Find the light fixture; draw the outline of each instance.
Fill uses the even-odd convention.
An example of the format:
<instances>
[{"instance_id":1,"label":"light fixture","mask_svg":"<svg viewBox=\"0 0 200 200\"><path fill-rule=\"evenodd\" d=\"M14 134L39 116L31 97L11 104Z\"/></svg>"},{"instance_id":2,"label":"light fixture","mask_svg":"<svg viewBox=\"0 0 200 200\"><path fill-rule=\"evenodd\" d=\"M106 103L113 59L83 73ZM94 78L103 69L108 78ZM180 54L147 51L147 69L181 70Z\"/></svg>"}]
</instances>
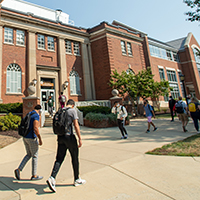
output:
<instances>
[{"instance_id":1,"label":"light fixture","mask_svg":"<svg viewBox=\"0 0 200 200\"><path fill-rule=\"evenodd\" d=\"M32 82L33 85L35 86L37 83L37 79L33 79Z\"/></svg>"},{"instance_id":2,"label":"light fixture","mask_svg":"<svg viewBox=\"0 0 200 200\"><path fill-rule=\"evenodd\" d=\"M68 87L69 83L68 81L65 81L63 84L64 89L66 89Z\"/></svg>"},{"instance_id":3,"label":"light fixture","mask_svg":"<svg viewBox=\"0 0 200 200\"><path fill-rule=\"evenodd\" d=\"M183 82L185 80L185 76L182 74L179 75L181 81Z\"/></svg>"}]
</instances>

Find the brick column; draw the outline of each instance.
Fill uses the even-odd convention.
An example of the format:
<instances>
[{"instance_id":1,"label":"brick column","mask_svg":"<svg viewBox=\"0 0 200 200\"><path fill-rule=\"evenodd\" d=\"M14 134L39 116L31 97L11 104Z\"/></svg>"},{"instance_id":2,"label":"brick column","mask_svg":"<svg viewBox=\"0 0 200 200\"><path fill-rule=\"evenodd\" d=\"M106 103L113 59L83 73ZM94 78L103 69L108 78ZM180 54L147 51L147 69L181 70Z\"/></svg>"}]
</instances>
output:
<instances>
[{"instance_id":1,"label":"brick column","mask_svg":"<svg viewBox=\"0 0 200 200\"><path fill-rule=\"evenodd\" d=\"M2 42L3 36L3 28L4 27L0 26L0 81L2 81L2 48L3 40ZM2 82L0 82L0 103L2 103L3 102L1 94L2 90Z\"/></svg>"},{"instance_id":2,"label":"brick column","mask_svg":"<svg viewBox=\"0 0 200 200\"><path fill-rule=\"evenodd\" d=\"M40 98L32 96L30 97L31 96L22 98L23 100L23 117L25 117L27 113L28 113L33 110L34 110L34 107L39 104L40 104ZM39 128L41 124L41 122L40 124L41 120L41 115L40 117Z\"/></svg>"}]
</instances>

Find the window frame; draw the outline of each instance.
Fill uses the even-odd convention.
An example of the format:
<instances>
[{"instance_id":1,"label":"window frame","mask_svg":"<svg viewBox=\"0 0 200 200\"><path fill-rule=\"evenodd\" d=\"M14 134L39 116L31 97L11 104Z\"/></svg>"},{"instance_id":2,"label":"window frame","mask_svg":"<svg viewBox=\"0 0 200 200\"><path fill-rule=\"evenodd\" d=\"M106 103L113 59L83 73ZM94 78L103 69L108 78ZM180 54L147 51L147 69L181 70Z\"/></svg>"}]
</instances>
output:
<instances>
[{"instance_id":1,"label":"window frame","mask_svg":"<svg viewBox=\"0 0 200 200\"><path fill-rule=\"evenodd\" d=\"M9 44L13 44L14 38L13 39L14 33L14 32L13 28L5 27L4 28L4 43ZM12 39L9 39L10 36ZM6 33L7 31L7 35Z\"/></svg>"},{"instance_id":2,"label":"window frame","mask_svg":"<svg viewBox=\"0 0 200 200\"><path fill-rule=\"evenodd\" d=\"M121 47L122 55L127 55L126 42L122 40L120 41Z\"/></svg>"},{"instance_id":3,"label":"window frame","mask_svg":"<svg viewBox=\"0 0 200 200\"><path fill-rule=\"evenodd\" d=\"M132 46L130 42L127 42L127 52L129 56L133 56L132 47Z\"/></svg>"},{"instance_id":4,"label":"window frame","mask_svg":"<svg viewBox=\"0 0 200 200\"><path fill-rule=\"evenodd\" d=\"M80 78L78 72L74 70L72 70L69 75L70 89L70 95L73 96L71 95L76 95L80 96L81 95L80 82Z\"/></svg>"},{"instance_id":5,"label":"window frame","mask_svg":"<svg viewBox=\"0 0 200 200\"><path fill-rule=\"evenodd\" d=\"M54 37L51 36L47 36L47 49L50 51L55 51L55 46ZM50 40L51 39L53 40Z\"/></svg>"},{"instance_id":6,"label":"window frame","mask_svg":"<svg viewBox=\"0 0 200 200\"><path fill-rule=\"evenodd\" d=\"M80 54L80 42L78 42L74 41L73 44L73 49L74 55L79 56Z\"/></svg>"},{"instance_id":7,"label":"window frame","mask_svg":"<svg viewBox=\"0 0 200 200\"><path fill-rule=\"evenodd\" d=\"M38 49L45 49L45 36L41 34L37 34L37 41ZM43 40L42 42L40 38L43 38ZM41 44L40 45L40 43L41 43Z\"/></svg>"},{"instance_id":8,"label":"window frame","mask_svg":"<svg viewBox=\"0 0 200 200\"><path fill-rule=\"evenodd\" d=\"M67 54L72 54L72 41L68 40L65 40L65 50ZM68 47L69 47L69 48L68 49Z\"/></svg>"},{"instance_id":9,"label":"window frame","mask_svg":"<svg viewBox=\"0 0 200 200\"><path fill-rule=\"evenodd\" d=\"M12 63L9 65L8 66L6 70L6 93L17 94L21 94L22 88L22 72L21 68L18 64Z\"/></svg>"},{"instance_id":10,"label":"window frame","mask_svg":"<svg viewBox=\"0 0 200 200\"><path fill-rule=\"evenodd\" d=\"M24 46L25 44L25 31L17 29L16 32L16 45L19 45Z\"/></svg>"}]
</instances>

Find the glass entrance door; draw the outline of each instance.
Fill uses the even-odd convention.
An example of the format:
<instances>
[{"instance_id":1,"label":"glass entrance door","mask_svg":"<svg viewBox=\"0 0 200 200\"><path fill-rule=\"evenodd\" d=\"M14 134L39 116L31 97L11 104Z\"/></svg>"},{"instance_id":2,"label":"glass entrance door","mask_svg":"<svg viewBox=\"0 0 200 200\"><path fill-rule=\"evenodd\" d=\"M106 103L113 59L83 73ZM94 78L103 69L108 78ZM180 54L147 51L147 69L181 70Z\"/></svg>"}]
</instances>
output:
<instances>
[{"instance_id":1,"label":"glass entrance door","mask_svg":"<svg viewBox=\"0 0 200 200\"><path fill-rule=\"evenodd\" d=\"M55 103L55 90L53 89L41 89L41 102L42 100L41 104L44 104L45 112L48 112L48 106L47 101L50 95L54 101ZM54 106L54 112L56 108ZM55 105L56 107L56 102Z\"/></svg>"}]
</instances>

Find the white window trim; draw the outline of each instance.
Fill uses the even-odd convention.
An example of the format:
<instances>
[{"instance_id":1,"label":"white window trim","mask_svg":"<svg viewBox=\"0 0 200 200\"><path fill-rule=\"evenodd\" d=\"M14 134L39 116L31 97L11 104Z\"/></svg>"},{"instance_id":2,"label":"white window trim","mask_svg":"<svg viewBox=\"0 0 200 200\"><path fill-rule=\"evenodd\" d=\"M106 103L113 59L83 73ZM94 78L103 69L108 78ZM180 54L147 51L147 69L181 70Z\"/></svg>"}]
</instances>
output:
<instances>
[{"instance_id":1,"label":"white window trim","mask_svg":"<svg viewBox=\"0 0 200 200\"><path fill-rule=\"evenodd\" d=\"M160 69L165 69L163 68L165 67L161 66L158 65L159 70Z\"/></svg>"},{"instance_id":2,"label":"white window trim","mask_svg":"<svg viewBox=\"0 0 200 200\"><path fill-rule=\"evenodd\" d=\"M166 67L166 70L176 71L176 69L172 68Z\"/></svg>"}]
</instances>

